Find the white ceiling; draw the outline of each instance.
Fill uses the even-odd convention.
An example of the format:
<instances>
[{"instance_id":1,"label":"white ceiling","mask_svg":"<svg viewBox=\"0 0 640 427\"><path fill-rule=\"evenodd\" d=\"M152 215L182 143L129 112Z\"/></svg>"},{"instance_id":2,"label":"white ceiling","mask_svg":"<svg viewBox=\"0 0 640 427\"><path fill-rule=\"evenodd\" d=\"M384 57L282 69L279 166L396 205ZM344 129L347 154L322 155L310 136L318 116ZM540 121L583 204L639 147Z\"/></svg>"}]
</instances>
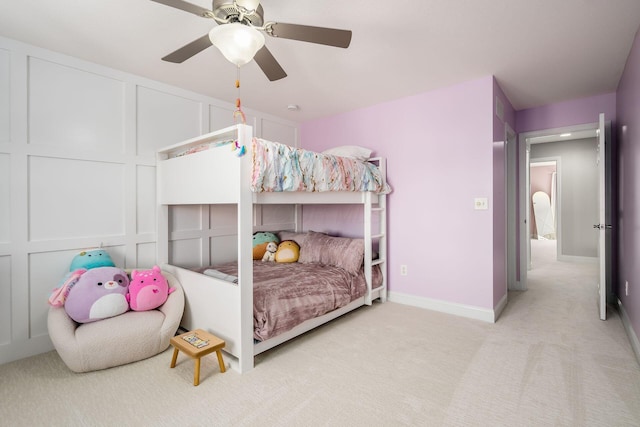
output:
<instances>
[{"instance_id":1,"label":"white ceiling","mask_svg":"<svg viewBox=\"0 0 640 427\"><path fill-rule=\"evenodd\" d=\"M269 82L253 61L241 68L241 96L245 107L300 122L334 114L491 75L495 76L516 110L577 98L615 91L640 20L640 0L402 0L390 1L340 0L262 0L266 20L353 30L351 47L344 49L267 37L267 46L288 74L284 80ZM20 41L204 94L233 103L237 96L235 87L236 71L213 46L182 64L166 63L160 58L206 33L216 24L212 21L148 0L1 0L0 5L0 35ZM211 9L211 1L191 0L194 4ZM287 104L299 104L300 112L287 112Z\"/></svg>"}]
</instances>

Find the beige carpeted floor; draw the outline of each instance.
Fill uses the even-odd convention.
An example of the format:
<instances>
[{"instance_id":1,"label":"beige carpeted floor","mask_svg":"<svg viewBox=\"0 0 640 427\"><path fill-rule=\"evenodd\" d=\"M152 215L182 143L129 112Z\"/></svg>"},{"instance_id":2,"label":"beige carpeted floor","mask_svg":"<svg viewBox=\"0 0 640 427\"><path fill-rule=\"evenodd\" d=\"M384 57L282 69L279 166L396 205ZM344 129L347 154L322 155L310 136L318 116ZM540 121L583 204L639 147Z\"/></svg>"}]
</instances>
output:
<instances>
[{"instance_id":1,"label":"beige carpeted floor","mask_svg":"<svg viewBox=\"0 0 640 427\"><path fill-rule=\"evenodd\" d=\"M69 371L54 351L0 366L0 426L9 426L343 426L402 426L640 426L640 370L617 313L611 309L609 321L598 321L595 290L596 265L553 262L553 253L534 242L533 269L529 274L529 291L509 293L509 304L495 325L392 303L378 304L358 310L258 357L256 370L241 375L231 370L221 375L214 356L204 358L200 386L192 386L193 362L181 355L176 369L169 369L171 350L144 361L99 372L78 375Z\"/></svg>"}]
</instances>

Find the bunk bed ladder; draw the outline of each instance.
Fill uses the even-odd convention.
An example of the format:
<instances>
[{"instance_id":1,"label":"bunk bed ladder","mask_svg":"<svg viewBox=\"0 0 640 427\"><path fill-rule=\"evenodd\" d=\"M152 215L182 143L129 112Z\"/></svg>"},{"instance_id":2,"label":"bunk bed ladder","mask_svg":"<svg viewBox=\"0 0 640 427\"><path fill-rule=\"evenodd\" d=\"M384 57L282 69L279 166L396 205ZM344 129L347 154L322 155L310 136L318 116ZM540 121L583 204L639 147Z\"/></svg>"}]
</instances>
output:
<instances>
[{"instance_id":1,"label":"bunk bed ladder","mask_svg":"<svg viewBox=\"0 0 640 427\"><path fill-rule=\"evenodd\" d=\"M367 291L365 298L365 304L371 305L376 293L382 302L386 302L387 292L387 267L386 263L387 259L386 222L386 195L375 195L370 192L365 193L364 216L364 244L365 248L364 255L364 266ZM376 290L372 289L372 267L379 264L383 279L381 287ZM378 251L377 257L374 258L373 246L377 241ZM377 214L376 230L374 230L374 214ZM377 204L373 203L374 195L377 199Z\"/></svg>"}]
</instances>

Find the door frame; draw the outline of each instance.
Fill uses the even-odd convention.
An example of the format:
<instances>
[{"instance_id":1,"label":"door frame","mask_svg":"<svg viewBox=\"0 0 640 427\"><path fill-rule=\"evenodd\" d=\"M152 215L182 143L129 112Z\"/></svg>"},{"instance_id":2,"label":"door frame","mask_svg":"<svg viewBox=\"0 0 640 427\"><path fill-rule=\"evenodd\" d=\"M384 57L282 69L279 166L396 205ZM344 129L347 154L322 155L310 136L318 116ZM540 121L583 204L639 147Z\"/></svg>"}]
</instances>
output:
<instances>
[{"instance_id":1,"label":"door frame","mask_svg":"<svg viewBox=\"0 0 640 427\"><path fill-rule=\"evenodd\" d=\"M517 289L516 283L517 277L517 240L518 236L517 219L517 161L518 157L517 144L517 133L505 122L505 174L506 178L505 189L506 198L505 202L506 208L506 239L505 246L507 254L506 257L506 282L507 291Z\"/></svg>"},{"instance_id":2,"label":"door frame","mask_svg":"<svg viewBox=\"0 0 640 427\"><path fill-rule=\"evenodd\" d=\"M576 136L584 133L588 137L593 137L599 124L597 121L592 123L540 130L520 133L518 136L518 172L519 194L518 201L519 213L518 217L519 231L519 275L513 290L527 290L527 273L530 268L530 242L529 223L530 201L528 197L529 189L530 185L529 181L530 143L556 142L580 138L584 136ZM560 135L569 133L574 135L570 137L560 137ZM589 131L594 133L589 135Z\"/></svg>"}]
</instances>

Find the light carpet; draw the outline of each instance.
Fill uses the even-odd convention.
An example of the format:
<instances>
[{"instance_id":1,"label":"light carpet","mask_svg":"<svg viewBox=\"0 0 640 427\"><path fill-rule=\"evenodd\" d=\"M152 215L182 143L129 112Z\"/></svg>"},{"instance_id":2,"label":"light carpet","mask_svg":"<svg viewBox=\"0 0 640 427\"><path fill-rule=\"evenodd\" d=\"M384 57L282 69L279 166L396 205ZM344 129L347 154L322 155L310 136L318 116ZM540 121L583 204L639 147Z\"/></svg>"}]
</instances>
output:
<instances>
[{"instance_id":1,"label":"light carpet","mask_svg":"<svg viewBox=\"0 0 640 427\"><path fill-rule=\"evenodd\" d=\"M220 374L214 355L203 359L200 386L192 386L193 361L181 354L175 369L170 369L171 350L143 361L98 372L75 374L68 370L55 351L0 366L0 426L382 426L640 426L640 370L616 310L610 310L607 322L598 320L595 290L596 265L555 262L553 253L534 242L533 268L529 273L529 291L509 293L509 303L497 323L491 324L393 303L377 304L357 310L257 357L256 369L241 375L232 370Z\"/></svg>"}]
</instances>

